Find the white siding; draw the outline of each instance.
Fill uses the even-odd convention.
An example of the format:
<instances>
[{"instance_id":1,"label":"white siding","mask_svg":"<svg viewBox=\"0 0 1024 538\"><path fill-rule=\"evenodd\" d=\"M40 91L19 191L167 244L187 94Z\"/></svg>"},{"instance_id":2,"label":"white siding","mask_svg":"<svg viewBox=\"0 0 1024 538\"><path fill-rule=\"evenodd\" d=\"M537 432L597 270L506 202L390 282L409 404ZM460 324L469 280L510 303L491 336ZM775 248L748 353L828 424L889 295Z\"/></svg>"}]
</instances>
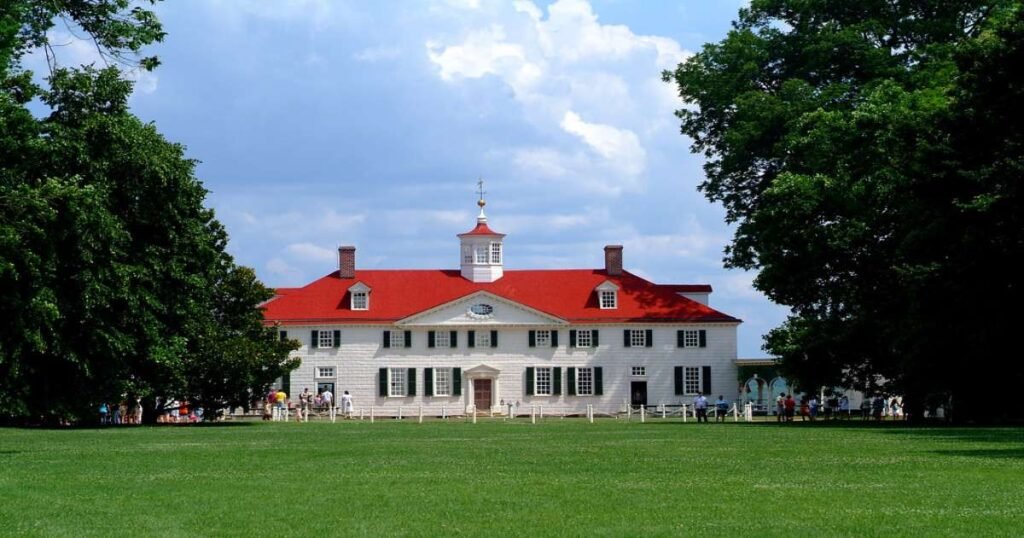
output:
<instances>
[{"instance_id":1,"label":"white siding","mask_svg":"<svg viewBox=\"0 0 1024 538\"><path fill-rule=\"evenodd\" d=\"M412 348L383 348L383 330L400 331L405 329L389 326L288 326L288 337L299 341L303 346L292 354L302 359L302 365L291 373L289 398L293 400L305 387L315 391L316 381L329 381L315 378L315 367L334 366L337 374L335 397L347 389L352 395L356 412L373 406L379 414L395 414L400 404L407 415L413 414L421 404L426 414L439 415L443 404L451 414L463 413L473 399L471 383L463 376L461 396L441 397L424 396L424 367L459 367L464 371L483 364L500 371L495 383L493 401L510 400L520 402L520 413L528 413L531 405L543 405L548 413L584 413L587 404L594 404L596 412L619 412L630 398L630 381L644 379L631 377L631 367L645 366L649 405L690 403L693 397L674 395L674 366L711 366L712 400L722 393L729 401L737 397L736 365L736 324L580 325L578 329L599 329L599 348L570 348L569 327L549 327L559 331L559 347L528 347L528 328L483 326L440 327L436 330L458 330L458 347L449 349L428 348L427 329L412 329ZM378 397L378 370L387 367L416 368L416 397ZM558 396L526 396L525 370L531 366L562 367L562 394ZM603 367L603 396L567 396L567 367ZM707 330L707 348L676 348L676 331L683 328ZM309 338L313 330L341 330L341 348L310 349ZM471 329L481 331L498 330L498 348L467 348L467 331ZM623 329L652 329L653 347L623 347Z\"/></svg>"}]
</instances>

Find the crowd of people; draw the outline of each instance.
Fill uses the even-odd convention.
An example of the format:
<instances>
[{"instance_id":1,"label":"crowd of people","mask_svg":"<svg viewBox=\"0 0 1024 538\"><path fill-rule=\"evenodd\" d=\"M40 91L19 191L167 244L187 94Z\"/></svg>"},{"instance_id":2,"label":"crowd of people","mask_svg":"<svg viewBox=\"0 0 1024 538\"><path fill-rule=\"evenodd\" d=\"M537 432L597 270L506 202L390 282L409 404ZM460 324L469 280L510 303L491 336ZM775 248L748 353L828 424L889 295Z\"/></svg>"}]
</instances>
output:
<instances>
[{"instance_id":1,"label":"crowd of people","mask_svg":"<svg viewBox=\"0 0 1024 538\"><path fill-rule=\"evenodd\" d=\"M99 420L101 425L117 425L140 424L142 423L143 410L141 398L137 397L127 397L120 400L117 404L104 402L100 404L98 409L99 415Z\"/></svg>"},{"instance_id":2,"label":"crowd of people","mask_svg":"<svg viewBox=\"0 0 1024 538\"><path fill-rule=\"evenodd\" d=\"M271 389L267 394L263 404L263 420L270 420L274 417L275 409L279 415L286 411L294 416L297 422L305 421L312 415L320 416L324 413L328 413L333 417L335 413L340 413L343 418L353 418L353 402L352 397L348 391L344 391L335 408L335 399L333 393L327 389L323 389L315 394L307 387L297 397L298 402L291 402L286 392L282 389Z\"/></svg>"},{"instance_id":3,"label":"crowd of people","mask_svg":"<svg viewBox=\"0 0 1024 538\"><path fill-rule=\"evenodd\" d=\"M849 419L852 415L849 399L845 394L840 396L832 396L824 404L814 395L809 396L803 395L798 403L793 394L781 393L775 400L775 414L778 422L792 422L798 413L802 421L814 421L822 416L835 419ZM880 421L889 416L894 420L902 420L906 418L904 410L905 406L901 398L895 397L886 398L877 393L874 397L865 397L862 401L860 408L860 415L863 420L873 419Z\"/></svg>"}]
</instances>

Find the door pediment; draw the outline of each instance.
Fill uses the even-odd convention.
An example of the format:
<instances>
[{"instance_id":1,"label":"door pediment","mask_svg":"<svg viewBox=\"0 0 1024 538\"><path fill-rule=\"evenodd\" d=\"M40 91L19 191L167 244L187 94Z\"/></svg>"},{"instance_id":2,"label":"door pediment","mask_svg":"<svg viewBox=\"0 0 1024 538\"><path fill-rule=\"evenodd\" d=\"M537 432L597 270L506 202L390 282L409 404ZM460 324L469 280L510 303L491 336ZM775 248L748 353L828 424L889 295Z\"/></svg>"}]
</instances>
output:
<instances>
[{"instance_id":1,"label":"door pediment","mask_svg":"<svg viewBox=\"0 0 1024 538\"><path fill-rule=\"evenodd\" d=\"M427 310L414 314L395 323L400 327L437 326L501 326L506 325L529 326L548 326L569 324L566 320L540 311L514 301L483 291L479 291Z\"/></svg>"}]
</instances>

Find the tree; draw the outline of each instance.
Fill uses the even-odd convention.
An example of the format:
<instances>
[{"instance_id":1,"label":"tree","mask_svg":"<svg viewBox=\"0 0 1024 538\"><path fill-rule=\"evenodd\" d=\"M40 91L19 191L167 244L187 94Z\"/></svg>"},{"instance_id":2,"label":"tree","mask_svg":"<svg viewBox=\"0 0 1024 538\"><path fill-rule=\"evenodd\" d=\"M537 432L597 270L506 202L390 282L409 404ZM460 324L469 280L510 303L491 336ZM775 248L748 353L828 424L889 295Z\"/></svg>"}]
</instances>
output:
<instances>
[{"instance_id":1,"label":"tree","mask_svg":"<svg viewBox=\"0 0 1024 538\"><path fill-rule=\"evenodd\" d=\"M18 2L0 16L0 69L0 164L0 319L0 411L9 417L50 420L90 417L99 403L139 395L152 410L157 400L187 400L213 411L229 405L246 405L271 382L296 365L286 357L296 344L277 340L275 331L263 326L259 304L273 297L250 270L236 266L225 250L228 235L203 202L207 192L195 176L195 161L186 157L184 147L166 141L152 124L145 124L129 112L127 101L133 87L117 67L65 69L52 64L48 87L38 87L19 65L20 56L33 47L47 48L46 31L56 15L72 19L91 34L106 56L123 61L163 35L154 16L137 8L124 14L128 1L69 2ZM26 102L37 96L52 112L38 120L26 110ZM155 67L156 58L138 60L143 67Z\"/></svg>"},{"instance_id":2,"label":"tree","mask_svg":"<svg viewBox=\"0 0 1024 538\"><path fill-rule=\"evenodd\" d=\"M780 357L782 369L804 386L842 385L904 394L915 417L929 400L953 398L959 418L981 418L981 410L969 404L994 380L993 369L976 365L997 364L998 377L1023 381L1021 364L1001 360L1021 315L1008 305L1020 298L1020 286L1008 266L1021 252L1019 177L1019 74L999 62L1019 56L1020 1L994 0L836 2L829 0L753 0L723 41L711 44L663 78L677 83L681 97L693 107L677 112L694 150L708 157L701 189L711 201L723 203L736 232L725 258L727 266L759 270L754 286L793 311L785 324L766 335L766 349ZM1011 392L984 395L989 415L995 408L993 400Z\"/></svg>"}]
</instances>

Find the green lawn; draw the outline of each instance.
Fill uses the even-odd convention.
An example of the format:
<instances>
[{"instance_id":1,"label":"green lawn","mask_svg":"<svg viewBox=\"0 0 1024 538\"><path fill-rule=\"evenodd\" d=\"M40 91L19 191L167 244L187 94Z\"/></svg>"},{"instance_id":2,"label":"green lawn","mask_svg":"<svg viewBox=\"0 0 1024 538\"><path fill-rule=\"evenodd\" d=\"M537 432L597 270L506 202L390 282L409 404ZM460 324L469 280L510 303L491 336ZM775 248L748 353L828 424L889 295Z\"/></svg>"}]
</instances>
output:
<instances>
[{"instance_id":1,"label":"green lawn","mask_svg":"<svg viewBox=\"0 0 1024 538\"><path fill-rule=\"evenodd\" d=\"M521 418L515 422L438 422L240 423L221 426L177 426L63 430L0 429L0 535L243 535L320 537L350 535L498 535L717 536L960 535L991 536L1024 534L1024 429L910 429L891 424L701 424L673 422L549 420L536 426Z\"/></svg>"}]
</instances>

